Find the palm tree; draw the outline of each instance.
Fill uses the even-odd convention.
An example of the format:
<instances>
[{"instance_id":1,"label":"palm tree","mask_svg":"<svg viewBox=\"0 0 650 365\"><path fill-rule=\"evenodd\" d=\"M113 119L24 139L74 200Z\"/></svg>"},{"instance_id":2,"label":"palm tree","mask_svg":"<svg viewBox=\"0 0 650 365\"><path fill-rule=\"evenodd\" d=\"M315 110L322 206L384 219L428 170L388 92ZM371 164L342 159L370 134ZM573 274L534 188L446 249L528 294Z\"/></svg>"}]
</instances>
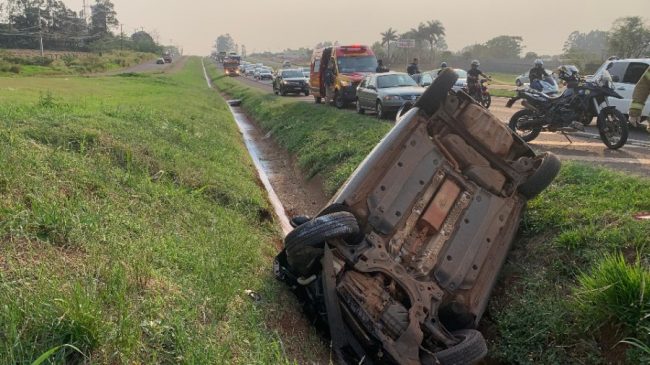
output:
<instances>
[{"instance_id":1,"label":"palm tree","mask_svg":"<svg viewBox=\"0 0 650 365\"><path fill-rule=\"evenodd\" d=\"M389 63L390 61L390 42L394 42L398 39L397 32L396 30L392 29L392 27L391 27L385 32L381 33L382 40L381 41L381 46L386 45L387 47L387 57Z\"/></svg>"},{"instance_id":2,"label":"palm tree","mask_svg":"<svg viewBox=\"0 0 650 365\"><path fill-rule=\"evenodd\" d=\"M421 23L418 27L418 30L421 35L422 39L428 41L429 45L432 52L432 62L435 55L435 50L434 46L438 44L445 35L445 29L441 22L437 20L427 21L426 25Z\"/></svg>"}]
</instances>

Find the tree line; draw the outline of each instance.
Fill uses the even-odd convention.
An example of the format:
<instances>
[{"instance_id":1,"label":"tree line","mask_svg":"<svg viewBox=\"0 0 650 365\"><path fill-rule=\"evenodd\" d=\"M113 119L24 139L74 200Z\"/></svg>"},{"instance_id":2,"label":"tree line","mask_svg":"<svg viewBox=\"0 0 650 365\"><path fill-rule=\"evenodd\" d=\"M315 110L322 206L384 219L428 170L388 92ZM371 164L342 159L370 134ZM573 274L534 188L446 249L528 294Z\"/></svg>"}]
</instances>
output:
<instances>
[{"instance_id":1,"label":"tree line","mask_svg":"<svg viewBox=\"0 0 650 365\"><path fill-rule=\"evenodd\" d=\"M156 42L150 34L142 30L136 31L129 36L121 33L116 34L112 32L120 25L113 3L109 0L96 0L90 7L90 14L83 14L84 10L80 12L76 12L70 9L60 0L7 0L0 7L0 48L29 49L40 49L41 38L44 49L60 51L107 51L121 49L157 53L162 52L163 47Z\"/></svg>"},{"instance_id":2,"label":"tree line","mask_svg":"<svg viewBox=\"0 0 650 365\"><path fill-rule=\"evenodd\" d=\"M380 33L380 40L374 43L373 48L379 57L384 59L387 64L395 63L400 64L407 62L406 57L418 57L434 65L437 61L466 61L472 59L513 60L531 61L537 58L553 59L559 62L567 62L577 64L580 68L593 69L599 66L604 60L613 55L623 58L641 57L650 55L650 27L643 18L635 16L618 18L609 31L594 30L587 33L572 32L564 44L563 53L559 55L541 55L533 51L524 53L523 37L514 35L501 35L488 40L484 43L469 45L456 52L449 52L445 39L445 28L440 21L434 20L423 23L402 33L391 27ZM415 49L395 48L399 40L415 39Z\"/></svg>"}]
</instances>

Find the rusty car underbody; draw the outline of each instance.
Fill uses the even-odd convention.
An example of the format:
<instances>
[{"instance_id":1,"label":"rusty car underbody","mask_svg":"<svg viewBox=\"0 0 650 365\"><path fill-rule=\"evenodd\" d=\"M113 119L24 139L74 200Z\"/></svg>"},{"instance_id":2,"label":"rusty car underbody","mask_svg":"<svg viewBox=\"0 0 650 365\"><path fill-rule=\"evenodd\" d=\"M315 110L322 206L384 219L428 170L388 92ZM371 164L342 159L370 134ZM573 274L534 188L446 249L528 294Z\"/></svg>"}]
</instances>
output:
<instances>
[{"instance_id":1,"label":"rusty car underbody","mask_svg":"<svg viewBox=\"0 0 650 365\"><path fill-rule=\"evenodd\" d=\"M276 274L289 284L329 331L339 363L455 364L473 363L484 357L488 351L482 335L476 330L518 227L526 203L551 183L559 169L559 161L551 154L537 154L495 117L465 94L449 91L455 79L451 71L430 87L413 109L403 116L362 163L317 217L296 219L296 229L287 236L284 249L276 261Z\"/></svg>"}]
</instances>

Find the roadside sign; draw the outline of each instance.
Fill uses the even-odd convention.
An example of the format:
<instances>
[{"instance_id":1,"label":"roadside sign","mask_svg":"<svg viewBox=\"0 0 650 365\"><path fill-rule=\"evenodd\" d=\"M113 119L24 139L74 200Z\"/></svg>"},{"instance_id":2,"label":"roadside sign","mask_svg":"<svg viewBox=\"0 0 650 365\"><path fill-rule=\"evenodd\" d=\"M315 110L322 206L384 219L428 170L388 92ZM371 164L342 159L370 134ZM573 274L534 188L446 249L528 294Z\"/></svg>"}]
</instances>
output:
<instances>
[{"instance_id":1,"label":"roadside sign","mask_svg":"<svg viewBox=\"0 0 650 365\"><path fill-rule=\"evenodd\" d=\"M415 48L415 39L400 39L396 41L396 46L399 48Z\"/></svg>"}]
</instances>

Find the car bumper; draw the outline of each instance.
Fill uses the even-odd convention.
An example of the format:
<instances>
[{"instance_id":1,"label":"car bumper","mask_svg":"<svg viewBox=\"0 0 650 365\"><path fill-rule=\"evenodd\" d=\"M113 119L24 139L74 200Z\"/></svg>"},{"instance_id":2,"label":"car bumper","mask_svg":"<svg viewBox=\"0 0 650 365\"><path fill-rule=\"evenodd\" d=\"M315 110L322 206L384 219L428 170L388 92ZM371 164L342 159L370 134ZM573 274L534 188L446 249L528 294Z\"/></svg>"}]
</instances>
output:
<instances>
[{"instance_id":1,"label":"car bumper","mask_svg":"<svg viewBox=\"0 0 650 365\"><path fill-rule=\"evenodd\" d=\"M282 85L282 87L285 91L290 92L305 92L309 90L309 89L308 85Z\"/></svg>"}]
</instances>

